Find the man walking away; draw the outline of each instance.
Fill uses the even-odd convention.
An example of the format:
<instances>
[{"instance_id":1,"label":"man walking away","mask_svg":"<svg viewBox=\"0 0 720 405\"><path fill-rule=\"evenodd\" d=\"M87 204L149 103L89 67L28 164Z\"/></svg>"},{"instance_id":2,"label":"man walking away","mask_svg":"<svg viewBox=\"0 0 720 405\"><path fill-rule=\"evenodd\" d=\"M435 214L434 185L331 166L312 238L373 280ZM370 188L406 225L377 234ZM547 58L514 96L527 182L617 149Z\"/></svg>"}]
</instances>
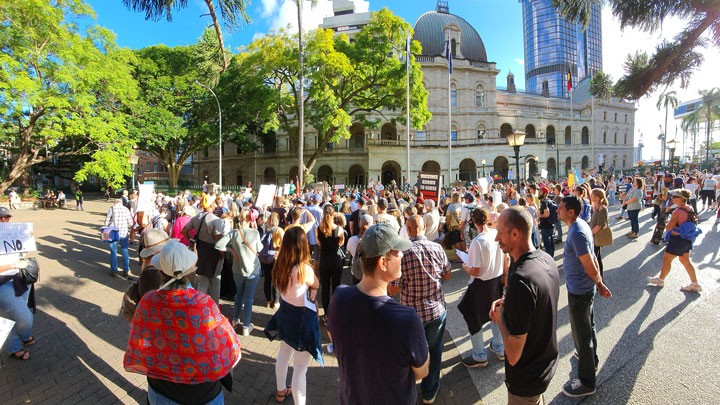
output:
<instances>
[{"instance_id":1,"label":"man walking away","mask_svg":"<svg viewBox=\"0 0 720 405\"><path fill-rule=\"evenodd\" d=\"M223 235L223 220L219 218L212 213L215 207L214 199L206 198L202 198L202 204L203 212L199 213L186 224L180 232L186 239L195 241L198 258L198 267L196 272L199 277L197 290L211 296L216 303L219 303L220 285L220 278L222 266L218 266L219 259L225 254L215 249L214 245ZM194 239L190 234L191 229L195 231Z\"/></svg>"},{"instance_id":2,"label":"man walking away","mask_svg":"<svg viewBox=\"0 0 720 405\"><path fill-rule=\"evenodd\" d=\"M404 251L401 262L402 274L400 278L391 282L388 288L388 294L392 296L400 292L400 303L415 309L423 323L424 330L430 353L429 374L422 380L421 384L423 403L428 404L434 403L439 387L443 338L446 322L446 312L442 281L451 278L451 270L450 263L441 245L428 240L425 236L425 225L423 219L420 215L411 215L406 223L408 235L412 243L409 249Z\"/></svg>"},{"instance_id":3,"label":"man walking away","mask_svg":"<svg viewBox=\"0 0 720 405\"><path fill-rule=\"evenodd\" d=\"M543 185L540 189L539 200L540 198L539 226L543 243L544 250L552 257L554 257L555 245L554 247L553 233L557 220L557 205L548 198L549 189Z\"/></svg>"},{"instance_id":4,"label":"man walking away","mask_svg":"<svg viewBox=\"0 0 720 405\"><path fill-rule=\"evenodd\" d=\"M553 259L544 252L534 249L531 240L533 221L529 213L521 207L513 207L503 211L498 221L496 238L502 251L509 254L513 259L508 271L507 285L504 298L494 302L491 308L491 316L494 323L498 324L503 338L506 358L505 362L506 384L508 391L508 404L544 404L543 395L556 371L558 357L557 326L557 305L559 293L559 283L557 267Z\"/></svg>"},{"instance_id":5,"label":"man walking away","mask_svg":"<svg viewBox=\"0 0 720 405\"><path fill-rule=\"evenodd\" d=\"M123 206L123 199L118 198L113 206L108 210L104 224L107 226L114 226L118 228L118 240L110 242L110 265L111 269L110 274L114 278L117 274L117 246L120 245L123 262L123 276L127 277L129 270L129 255L128 251L129 235L129 228L133 226L133 221L129 210ZM79 200L82 201L82 195Z\"/></svg>"},{"instance_id":6,"label":"man walking away","mask_svg":"<svg viewBox=\"0 0 720 405\"><path fill-rule=\"evenodd\" d=\"M402 251L409 249L411 245L410 241L400 238L390 224L375 224L364 233L359 250L362 263L363 277L359 284L352 286L341 285L336 290L329 306L328 330L331 335L338 361L340 404L381 404L385 403L411 405L417 404L416 380L427 376L429 360L427 343L422 322L414 309L401 305L388 296L387 284L401 276Z\"/></svg>"},{"instance_id":7,"label":"man walking away","mask_svg":"<svg viewBox=\"0 0 720 405\"><path fill-rule=\"evenodd\" d=\"M600 274L597 260L594 255L593 238L589 225L584 220L577 220L582 208L582 202L576 195L563 198L558 211L559 218L568 226L563 258L563 265L568 293L568 308L573 339L578 357L578 379L573 379L564 385L563 393L569 397L582 397L594 394L596 385L596 370L598 366L597 347L597 339L595 327L593 305L596 287L601 296L605 298L611 297L611 292L604 284Z\"/></svg>"}]
</instances>

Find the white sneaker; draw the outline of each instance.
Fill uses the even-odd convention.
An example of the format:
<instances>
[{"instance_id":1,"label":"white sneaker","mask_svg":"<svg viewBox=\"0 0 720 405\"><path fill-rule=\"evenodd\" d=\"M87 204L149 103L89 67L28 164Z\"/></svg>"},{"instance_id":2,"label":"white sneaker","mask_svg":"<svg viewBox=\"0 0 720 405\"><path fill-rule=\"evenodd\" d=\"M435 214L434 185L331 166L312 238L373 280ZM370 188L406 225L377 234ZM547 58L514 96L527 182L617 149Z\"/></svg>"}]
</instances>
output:
<instances>
[{"instance_id":1,"label":"white sneaker","mask_svg":"<svg viewBox=\"0 0 720 405\"><path fill-rule=\"evenodd\" d=\"M664 287L664 280L658 277L649 278L651 277L648 278L648 283L659 287Z\"/></svg>"},{"instance_id":2,"label":"white sneaker","mask_svg":"<svg viewBox=\"0 0 720 405\"><path fill-rule=\"evenodd\" d=\"M249 335L254 328L254 324L250 323L248 327L244 326L242 328L242 335L246 337L249 336Z\"/></svg>"},{"instance_id":3,"label":"white sneaker","mask_svg":"<svg viewBox=\"0 0 720 405\"><path fill-rule=\"evenodd\" d=\"M702 291L702 289L698 283L694 282L695 283L691 283L687 286L682 287L681 289L682 291L691 292L696 292L698 293Z\"/></svg>"}]
</instances>

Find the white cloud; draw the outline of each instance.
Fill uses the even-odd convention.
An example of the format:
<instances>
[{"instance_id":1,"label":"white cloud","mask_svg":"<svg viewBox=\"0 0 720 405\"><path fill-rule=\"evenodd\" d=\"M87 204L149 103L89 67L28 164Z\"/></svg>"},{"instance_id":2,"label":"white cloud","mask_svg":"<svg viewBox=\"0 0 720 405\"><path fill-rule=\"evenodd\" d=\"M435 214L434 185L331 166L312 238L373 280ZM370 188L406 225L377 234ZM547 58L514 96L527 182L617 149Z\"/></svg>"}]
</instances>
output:
<instances>
[{"instance_id":1,"label":"white cloud","mask_svg":"<svg viewBox=\"0 0 720 405\"><path fill-rule=\"evenodd\" d=\"M253 34L252 41L256 41L255 40L263 37L267 34L262 32L261 32L257 32Z\"/></svg>"},{"instance_id":2,"label":"white cloud","mask_svg":"<svg viewBox=\"0 0 720 405\"><path fill-rule=\"evenodd\" d=\"M262 9L261 13L261 17L266 18L272 16L277 11L279 3L278 0L261 0Z\"/></svg>"},{"instance_id":3,"label":"white cloud","mask_svg":"<svg viewBox=\"0 0 720 405\"><path fill-rule=\"evenodd\" d=\"M297 32L297 6L295 0L278 0L273 7L263 8L263 16L268 22L271 30L277 30L281 28L288 28L290 32ZM324 17L333 15L332 0L319 0L316 6L312 7L308 1L303 2L303 28L305 32L316 28L322 24ZM274 0L262 0L263 4L272 2Z\"/></svg>"},{"instance_id":4,"label":"white cloud","mask_svg":"<svg viewBox=\"0 0 720 405\"><path fill-rule=\"evenodd\" d=\"M615 81L624 74L623 64L629 54L639 50L652 54L657 44L663 39L671 39L686 26L686 22L677 18L667 19L664 23L662 29L652 34L635 29L626 29L621 32L619 22L613 17L610 9L606 7L603 10L603 68ZM640 134L643 134L643 160L660 159L661 142L657 138L662 131L659 125L664 127L665 119L665 110L658 111L656 104L659 96L665 89L661 88L638 101L635 116L635 144L639 142ZM699 98L698 90L711 88L718 83L717 76L717 70L712 68L720 65L720 54L713 48L700 50L706 59L701 66L692 76L688 88L681 90L679 79L667 90L676 90L678 101L683 102ZM673 111L668 114L667 139L673 139L677 130L677 139L680 143L683 139L679 123L673 119ZM688 136L685 148L681 142L676 155L681 154L680 150L685 150L688 155L691 149L692 139Z\"/></svg>"},{"instance_id":5,"label":"white cloud","mask_svg":"<svg viewBox=\"0 0 720 405\"><path fill-rule=\"evenodd\" d=\"M520 58L515 58L514 61L519 64L519 65L524 66L524 60Z\"/></svg>"}]
</instances>

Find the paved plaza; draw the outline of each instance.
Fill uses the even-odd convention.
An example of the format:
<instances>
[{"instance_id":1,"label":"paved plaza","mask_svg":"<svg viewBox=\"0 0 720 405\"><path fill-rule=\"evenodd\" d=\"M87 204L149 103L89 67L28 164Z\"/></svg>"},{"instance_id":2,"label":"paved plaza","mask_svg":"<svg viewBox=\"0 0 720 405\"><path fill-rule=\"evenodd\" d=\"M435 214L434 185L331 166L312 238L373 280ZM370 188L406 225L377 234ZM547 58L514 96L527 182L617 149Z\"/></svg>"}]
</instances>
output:
<instances>
[{"instance_id":1,"label":"paved plaza","mask_svg":"<svg viewBox=\"0 0 720 405\"><path fill-rule=\"evenodd\" d=\"M603 249L606 283L615 296L609 299L596 298L595 311L600 359L597 394L582 402L604 404L686 403L691 404L715 403L720 394L720 377L717 360L720 350L716 344L720 322L720 267L719 263L720 228L708 212L700 215L702 232L691 255L704 291L700 294L680 292L680 287L688 283L688 276L676 260L663 289L645 286L646 277L659 273L663 248L648 243L654 225L649 218L651 210L645 209L640 214L641 231L639 240L629 241L623 235L629 231L629 221L611 221L616 243ZM129 328L119 313L122 294L130 284L126 279L109 277L108 246L99 240L99 230L110 203L90 198L85 204L85 211L76 212L71 201L69 209L14 211L13 221L34 223L41 274L36 293L38 309L32 330L38 343L30 348L31 358L26 362L9 359L4 353L0 361L0 404L84 404L145 403L146 377L124 371L122 364ZM470 348L469 336L462 317L456 307L467 283L467 276L456 266L451 280L444 282L448 305L448 321L443 357L443 374L437 404L506 403L503 364L491 355L488 367L468 370L459 361ZM241 337L243 358L235 369L233 393L224 392L229 404L275 403L270 397L275 390L274 361L280 343L267 341L261 330L271 315L259 284L256 294L253 321L257 327L249 337ZM566 291L563 284L560 291L558 335L561 356L556 374L544 398L549 403L577 403L561 394L561 386L575 373L576 361L572 359L573 347L568 320ZM338 374L335 356L325 353L325 368L313 362L307 376L309 404L338 404ZM131 254L132 273L138 273L136 255ZM223 302L225 315L232 314L232 302ZM562 263L562 249L557 249L555 258ZM326 329L320 327L326 344ZM618 213L614 207L611 218Z\"/></svg>"}]
</instances>

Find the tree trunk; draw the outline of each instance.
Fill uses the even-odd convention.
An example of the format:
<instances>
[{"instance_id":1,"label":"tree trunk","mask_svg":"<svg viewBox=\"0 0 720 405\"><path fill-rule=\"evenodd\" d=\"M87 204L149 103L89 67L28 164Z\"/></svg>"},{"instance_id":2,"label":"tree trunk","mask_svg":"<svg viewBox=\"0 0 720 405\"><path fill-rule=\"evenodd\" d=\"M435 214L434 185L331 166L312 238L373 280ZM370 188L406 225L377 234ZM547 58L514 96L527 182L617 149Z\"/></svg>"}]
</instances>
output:
<instances>
[{"instance_id":1,"label":"tree trunk","mask_svg":"<svg viewBox=\"0 0 720 405\"><path fill-rule=\"evenodd\" d=\"M17 159L12 166L12 168L5 179L0 183L0 195L3 195L13 182L20 178L27 173L27 170L32 166L27 163L29 156L31 155L23 154L17 157Z\"/></svg>"},{"instance_id":2,"label":"tree trunk","mask_svg":"<svg viewBox=\"0 0 720 405\"><path fill-rule=\"evenodd\" d=\"M329 141L335 133L337 129L333 127L327 132L320 141L316 149L305 167L305 173L309 173L316 163L319 158L323 153L324 149L329 143Z\"/></svg>"},{"instance_id":3,"label":"tree trunk","mask_svg":"<svg viewBox=\"0 0 720 405\"><path fill-rule=\"evenodd\" d=\"M302 4L304 0L296 0L298 9L299 51L299 79L298 104L299 108L298 115L298 166L299 184L304 187L304 179L306 174L309 173L310 169L304 166L304 96L303 73L304 66L303 51L303 45L302 40L303 36L302 15Z\"/></svg>"},{"instance_id":4,"label":"tree trunk","mask_svg":"<svg viewBox=\"0 0 720 405\"><path fill-rule=\"evenodd\" d=\"M169 189L173 189L177 188L179 173L180 170L178 169L177 164L173 163L168 165L167 164L169 183Z\"/></svg>"},{"instance_id":5,"label":"tree trunk","mask_svg":"<svg viewBox=\"0 0 720 405\"><path fill-rule=\"evenodd\" d=\"M216 34L218 38L220 51L223 60L223 64L222 73L227 69L227 59L224 47L224 42L221 29L220 24L217 18L212 0L205 0L206 3L209 10L209 13L212 19Z\"/></svg>"}]
</instances>

